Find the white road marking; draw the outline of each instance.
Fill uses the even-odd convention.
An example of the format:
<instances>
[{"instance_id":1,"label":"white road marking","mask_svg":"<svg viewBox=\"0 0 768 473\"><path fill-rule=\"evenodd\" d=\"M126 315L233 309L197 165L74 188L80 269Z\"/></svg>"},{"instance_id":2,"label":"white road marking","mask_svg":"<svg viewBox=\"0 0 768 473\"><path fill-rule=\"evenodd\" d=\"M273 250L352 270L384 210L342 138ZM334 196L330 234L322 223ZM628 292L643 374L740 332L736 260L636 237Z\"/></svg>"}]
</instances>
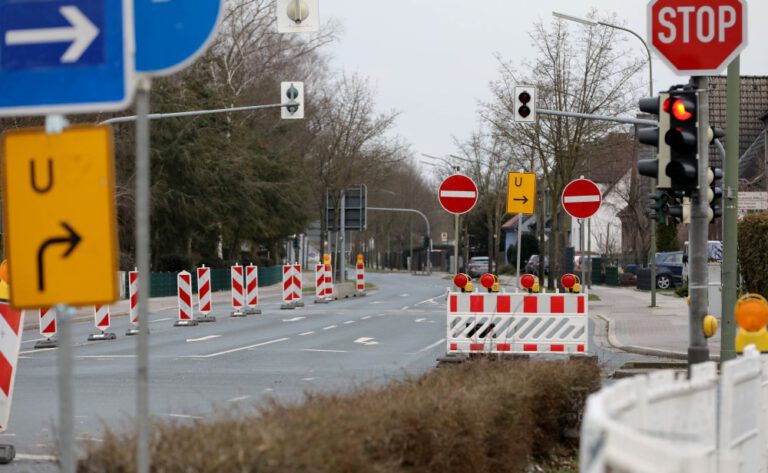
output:
<instances>
[{"instance_id":1,"label":"white road marking","mask_svg":"<svg viewBox=\"0 0 768 473\"><path fill-rule=\"evenodd\" d=\"M302 381L312 381L316 379L317 378L312 377L308 377L306 378L302 378Z\"/></svg>"},{"instance_id":2,"label":"white road marking","mask_svg":"<svg viewBox=\"0 0 768 473\"><path fill-rule=\"evenodd\" d=\"M579 196L569 196L563 197L563 203L574 203L595 202L599 202L602 198L598 195L583 195Z\"/></svg>"},{"instance_id":3,"label":"white road marking","mask_svg":"<svg viewBox=\"0 0 768 473\"><path fill-rule=\"evenodd\" d=\"M348 353L348 351L344 350L340 350L320 349L302 349L301 351L315 352L334 353Z\"/></svg>"},{"instance_id":4,"label":"white road marking","mask_svg":"<svg viewBox=\"0 0 768 473\"><path fill-rule=\"evenodd\" d=\"M399 295L402 297L408 297L409 295L408 293L404 293L404 294Z\"/></svg>"},{"instance_id":5,"label":"white road marking","mask_svg":"<svg viewBox=\"0 0 768 473\"><path fill-rule=\"evenodd\" d=\"M0 433L0 436L7 437L14 437L17 435L14 433Z\"/></svg>"},{"instance_id":6,"label":"white road marking","mask_svg":"<svg viewBox=\"0 0 768 473\"><path fill-rule=\"evenodd\" d=\"M271 388L266 388L262 391L265 392L271 392L274 390Z\"/></svg>"},{"instance_id":7,"label":"white road marking","mask_svg":"<svg viewBox=\"0 0 768 473\"><path fill-rule=\"evenodd\" d=\"M376 317L383 317L387 314L377 314Z\"/></svg>"},{"instance_id":8,"label":"white road marking","mask_svg":"<svg viewBox=\"0 0 768 473\"><path fill-rule=\"evenodd\" d=\"M367 320L373 317L369 315L368 316L364 316L360 318L363 320Z\"/></svg>"},{"instance_id":9,"label":"white road marking","mask_svg":"<svg viewBox=\"0 0 768 473\"><path fill-rule=\"evenodd\" d=\"M22 344L34 342L45 340L47 340L47 338L37 338L35 339L25 340L20 343Z\"/></svg>"},{"instance_id":10,"label":"white road marking","mask_svg":"<svg viewBox=\"0 0 768 473\"><path fill-rule=\"evenodd\" d=\"M349 321L345 321L344 324L352 324L356 322L355 320L347 320Z\"/></svg>"},{"instance_id":11,"label":"white road marking","mask_svg":"<svg viewBox=\"0 0 768 473\"><path fill-rule=\"evenodd\" d=\"M382 304L385 302L383 301L371 301L370 304Z\"/></svg>"},{"instance_id":12,"label":"white road marking","mask_svg":"<svg viewBox=\"0 0 768 473\"><path fill-rule=\"evenodd\" d=\"M16 453L15 460L22 460L52 462L56 462L59 460L57 456L50 455L30 454L20 453Z\"/></svg>"},{"instance_id":13,"label":"white road marking","mask_svg":"<svg viewBox=\"0 0 768 473\"><path fill-rule=\"evenodd\" d=\"M289 338L285 337L284 338L276 339L247 346L232 349L205 355L190 355L184 356L181 358L210 358L240 351L247 350L267 345L281 342L289 340Z\"/></svg>"},{"instance_id":14,"label":"white road marking","mask_svg":"<svg viewBox=\"0 0 768 473\"><path fill-rule=\"evenodd\" d=\"M304 332L299 334L299 336L305 336L310 335L316 333L313 331L307 331L309 332Z\"/></svg>"},{"instance_id":15,"label":"white road marking","mask_svg":"<svg viewBox=\"0 0 768 473\"><path fill-rule=\"evenodd\" d=\"M354 343L362 344L367 346L370 345L377 345L380 343L374 340L376 339L372 337L361 337L355 340L354 339Z\"/></svg>"},{"instance_id":16,"label":"white road marking","mask_svg":"<svg viewBox=\"0 0 768 473\"><path fill-rule=\"evenodd\" d=\"M282 319L283 322L293 322L305 319L305 317L303 316L298 316L288 319Z\"/></svg>"},{"instance_id":17,"label":"white road marking","mask_svg":"<svg viewBox=\"0 0 768 473\"><path fill-rule=\"evenodd\" d=\"M437 305L438 303L435 299L443 297L442 295L440 296L436 296L436 297L421 301L415 304L417 306L424 304L428 304L426 303Z\"/></svg>"},{"instance_id":18,"label":"white road marking","mask_svg":"<svg viewBox=\"0 0 768 473\"><path fill-rule=\"evenodd\" d=\"M404 306L399 310L404 311L409 309L409 306Z\"/></svg>"},{"instance_id":19,"label":"white road marking","mask_svg":"<svg viewBox=\"0 0 768 473\"><path fill-rule=\"evenodd\" d=\"M239 396L228 400L227 402L232 403L238 402L251 398L251 395L242 395L244 396Z\"/></svg>"},{"instance_id":20,"label":"white road marking","mask_svg":"<svg viewBox=\"0 0 768 473\"><path fill-rule=\"evenodd\" d=\"M76 358L81 359L108 359L129 358L136 358L136 355L81 355L76 357Z\"/></svg>"},{"instance_id":21,"label":"white road marking","mask_svg":"<svg viewBox=\"0 0 768 473\"><path fill-rule=\"evenodd\" d=\"M323 326L322 330L329 330L337 327L337 325L332 325L324 327Z\"/></svg>"},{"instance_id":22,"label":"white road marking","mask_svg":"<svg viewBox=\"0 0 768 473\"><path fill-rule=\"evenodd\" d=\"M195 342L204 341L221 337L221 335L209 335L204 337L196 338L190 338L186 339L186 342Z\"/></svg>"},{"instance_id":23,"label":"white road marking","mask_svg":"<svg viewBox=\"0 0 768 473\"><path fill-rule=\"evenodd\" d=\"M200 416L181 414L177 414L169 413L165 415L169 417L188 419L194 419L199 420L204 418Z\"/></svg>"},{"instance_id":24,"label":"white road marking","mask_svg":"<svg viewBox=\"0 0 768 473\"><path fill-rule=\"evenodd\" d=\"M56 350L59 348L43 348L39 349L36 349L24 351L19 352L20 355L27 354L36 353L54 350Z\"/></svg>"},{"instance_id":25,"label":"white road marking","mask_svg":"<svg viewBox=\"0 0 768 473\"><path fill-rule=\"evenodd\" d=\"M445 342L446 340L447 339L443 338L432 344L417 351L416 353L421 353L429 350Z\"/></svg>"},{"instance_id":26,"label":"white road marking","mask_svg":"<svg viewBox=\"0 0 768 473\"><path fill-rule=\"evenodd\" d=\"M174 320L174 318L170 317L167 317L158 319L152 320L150 320L150 323L162 322L165 321Z\"/></svg>"},{"instance_id":27,"label":"white road marking","mask_svg":"<svg viewBox=\"0 0 768 473\"><path fill-rule=\"evenodd\" d=\"M415 322L418 323L424 322L424 321L428 319L425 318L418 318L420 319L415 319Z\"/></svg>"}]
</instances>

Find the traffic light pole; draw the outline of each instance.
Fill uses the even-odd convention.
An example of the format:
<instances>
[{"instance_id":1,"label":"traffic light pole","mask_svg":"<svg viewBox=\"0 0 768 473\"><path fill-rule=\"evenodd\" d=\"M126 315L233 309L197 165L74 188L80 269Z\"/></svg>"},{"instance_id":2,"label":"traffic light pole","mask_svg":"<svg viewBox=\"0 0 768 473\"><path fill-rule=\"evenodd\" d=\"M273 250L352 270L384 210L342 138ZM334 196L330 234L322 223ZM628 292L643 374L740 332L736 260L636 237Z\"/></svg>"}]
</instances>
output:
<instances>
[{"instance_id":1,"label":"traffic light pole","mask_svg":"<svg viewBox=\"0 0 768 473\"><path fill-rule=\"evenodd\" d=\"M709 351L703 329L703 320L708 310L708 274L707 270L708 252L707 246L709 218L708 217L709 203L707 198L709 162L709 138L708 133L699 131L697 135L698 143L698 189L692 192L691 201L691 221L689 229L689 293L690 297L689 314L689 342L688 355L689 373L692 365L709 361ZM698 130L709 130L708 77L695 77L698 96Z\"/></svg>"}]
</instances>

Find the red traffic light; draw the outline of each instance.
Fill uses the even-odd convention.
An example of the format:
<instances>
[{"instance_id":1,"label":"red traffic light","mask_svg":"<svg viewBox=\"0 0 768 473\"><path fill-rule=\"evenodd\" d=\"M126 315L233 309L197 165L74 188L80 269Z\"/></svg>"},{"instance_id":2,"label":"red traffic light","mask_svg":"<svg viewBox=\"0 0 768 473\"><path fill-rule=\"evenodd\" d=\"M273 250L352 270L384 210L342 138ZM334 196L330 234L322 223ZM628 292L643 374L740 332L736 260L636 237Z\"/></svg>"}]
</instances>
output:
<instances>
[{"instance_id":1,"label":"red traffic light","mask_svg":"<svg viewBox=\"0 0 768 473\"><path fill-rule=\"evenodd\" d=\"M469 279L467 275L462 273L456 274L453 280L455 286L462 289L466 287L469 281Z\"/></svg>"},{"instance_id":2,"label":"red traffic light","mask_svg":"<svg viewBox=\"0 0 768 473\"><path fill-rule=\"evenodd\" d=\"M682 121L686 121L692 118L693 116L692 110L694 110L693 105L682 99L677 98L672 105L671 110L672 115L678 120Z\"/></svg>"},{"instance_id":3,"label":"red traffic light","mask_svg":"<svg viewBox=\"0 0 768 473\"><path fill-rule=\"evenodd\" d=\"M663 103L662 108L664 112L669 113L670 111L670 99L668 98L666 99L665 99Z\"/></svg>"},{"instance_id":4,"label":"red traffic light","mask_svg":"<svg viewBox=\"0 0 768 473\"><path fill-rule=\"evenodd\" d=\"M526 91L523 91L523 92L519 94L518 98L521 103L526 104L530 102L531 98L530 94Z\"/></svg>"},{"instance_id":5,"label":"red traffic light","mask_svg":"<svg viewBox=\"0 0 768 473\"><path fill-rule=\"evenodd\" d=\"M572 274L566 274L562 276L561 281L562 285L567 289L569 289L573 288L577 281L576 276Z\"/></svg>"},{"instance_id":6,"label":"red traffic light","mask_svg":"<svg viewBox=\"0 0 768 473\"><path fill-rule=\"evenodd\" d=\"M496 278L493 274L487 273L482 275L480 281L482 286L488 289L491 289L496 282Z\"/></svg>"},{"instance_id":7,"label":"red traffic light","mask_svg":"<svg viewBox=\"0 0 768 473\"><path fill-rule=\"evenodd\" d=\"M534 275L530 274L526 274L520 277L520 285L526 289L531 289L534 285L536 282L536 278Z\"/></svg>"}]
</instances>

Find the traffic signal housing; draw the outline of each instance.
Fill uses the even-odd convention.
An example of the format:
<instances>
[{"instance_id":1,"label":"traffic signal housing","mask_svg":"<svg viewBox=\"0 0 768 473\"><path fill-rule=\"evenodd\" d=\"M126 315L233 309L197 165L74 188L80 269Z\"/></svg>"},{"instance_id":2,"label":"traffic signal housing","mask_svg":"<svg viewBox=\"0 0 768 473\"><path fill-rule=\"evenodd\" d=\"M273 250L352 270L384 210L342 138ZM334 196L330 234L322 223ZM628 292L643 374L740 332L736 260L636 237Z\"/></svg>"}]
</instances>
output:
<instances>
[{"instance_id":1,"label":"traffic signal housing","mask_svg":"<svg viewBox=\"0 0 768 473\"><path fill-rule=\"evenodd\" d=\"M639 160L638 165L638 171L640 175L651 177L657 181L657 189L668 189L672 187L670 178L666 175L666 168L670 161L670 148L666 143L664 138L670 127L670 115L664 111L669 108L669 92L662 92L656 97L646 97L639 100L639 107L641 111L658 116L659 126L643 128L638 131L638 139L641 143L653 146L658 149L656 159Z\"/></svg>"},{"instance_id":2,"label":"traffic signal housing","mask_svg":"<svg viewBox=\"0 0 768 473\"><path fill-rule=\"evenodd\" d=\"M689 196L693 190L698 189L698 131L697 127L698 97L695 90L691 89L669 91L669 99L664 110L668 115L670 123L669 129L664 136L664 141L670 148L670 161L666 168L666 175L671 179L672 189L682 191Z\"/></svg>"},{"instance_id":3,"label":"traffic signal housing","mask_svg":"<svg viewBox=\"0 0 768 473\"><path fill-rule=\"evenodd\" d=\"M515 86L514 91L514 122L519 123L530 123L535 122L536 110L535 104L536 96L536 89L532 86Z\"/></svg>"},{"instance_id":4,"label":"traffic signal housing","mask_svg":"<svg viewBox=\"0 0 768 473\"><path fill-rule=\"evenodd\" d=\"M715 218L720 218L722 215L722 205L723 191L722 187L719 187L717 182L723 178L723 172L721 168L711 167L708 170L708 181L709 185L708 196L709 207L708 214L708 218L709 222L713 222Z\"/></svg>"},{"instance_id":5,"label":"traffic signal housing","mask_svg":"<svg viewBox=\"0 0 768 473\"><path fill-rule=\"evenodd\" d=\"M281 118L286 119L304 119L304 86L303 82L281 82L281 103L286 105L281 108Z\"/></svg>"},{"instance_id":6,"label":"traffic signal housing","mask_svg":"<svg viewBox=\"0 0 768 473\"><path fill-rule=\"evenodd\" d=\"M669 198L666 192L661 190L649 194L649 202L650 206L649 217L654 220L656 220L658 224L663 225L666 223L666 212Z\"/></svg>"}]
</instances>

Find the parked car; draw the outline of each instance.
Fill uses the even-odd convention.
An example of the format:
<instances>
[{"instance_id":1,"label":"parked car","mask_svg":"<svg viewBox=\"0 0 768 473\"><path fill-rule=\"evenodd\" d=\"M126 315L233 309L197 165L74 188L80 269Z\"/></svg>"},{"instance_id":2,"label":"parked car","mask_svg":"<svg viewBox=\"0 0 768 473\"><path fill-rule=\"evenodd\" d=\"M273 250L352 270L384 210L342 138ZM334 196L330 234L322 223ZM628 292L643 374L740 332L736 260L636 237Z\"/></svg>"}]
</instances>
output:
<instances>
[{"instance_id":1,"label":"parked car","mask_svg":"<svg viewBox=\"0 0 768 473\"><path fill-rule=\"evenodd\" d=\"M682 285L683 281L683 251L676 251L672 252L662 252L656 254L656 287L663 290Z\"/></svg>"},{"instance_id":2,"label":"parked car","mask_svg":"<svg viewBox=\"0 0 768 473\"><path fill-rule=\"evenodd\" d=\"M537 254L533 254L535 255L531 255L524 268L524 272L529 274L533 274L539 276L539 261L540 256ZM544 271L545 275L549 273L549 263L548 256L545 256L544 261Z\"/></svg>"},{"instance_id":3,"label":"parked car","mask_svg":"<svg viewBox=\"0 0 768 473\"><path fill-rule=\"evenodd\" d=\"M637 264L625 264L621 269L619 276L619 282L621 286L636 286L637 282L637 271L641 266Z\"/></svg>"},{"instance_id":4,"label":"parked car","mask_svg":"<svg viewBox=\"0 0 768 473\"><path fill-rule=\"evenodd\" d=\"M466 266L466 273L471 277L475 278L480 276L485 273L489 272L489 256L474 256L476 257L471 257ZM495 267L492 264L490 272L495 272Z\"/></svg>"}]
</instances>

